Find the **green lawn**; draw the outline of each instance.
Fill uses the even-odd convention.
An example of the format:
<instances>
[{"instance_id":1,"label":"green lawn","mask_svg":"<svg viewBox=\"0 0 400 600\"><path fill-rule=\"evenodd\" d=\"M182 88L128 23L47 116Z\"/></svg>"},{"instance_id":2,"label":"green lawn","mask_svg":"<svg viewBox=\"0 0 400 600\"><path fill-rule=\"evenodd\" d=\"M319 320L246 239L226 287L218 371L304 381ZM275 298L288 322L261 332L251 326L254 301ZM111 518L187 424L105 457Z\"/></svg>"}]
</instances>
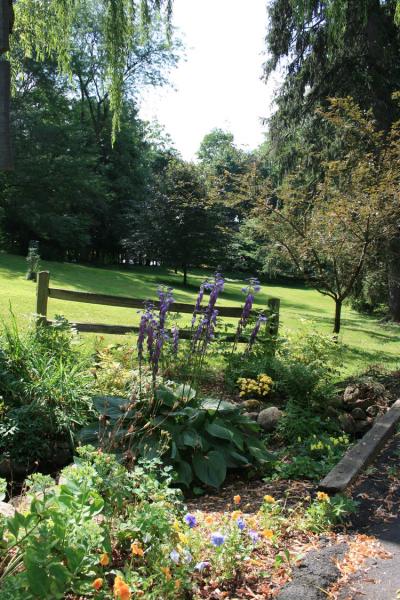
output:
<instances>
[{"instance_id":1,"label":"green lawn","mask_svg":"<svg viewBox=\"0 0 400 600\"><path fill-rule=\"evenodd\" d=\"M51 272L51 286L87 291L143 298L154 298L158 283L164 283L174 286L176 301L193 301L205 273L198 270L190 274L188 288L183 288L180 274L157 268L137 268L133 270L105 269L53 262L42 262L42 268ZM341 340L345 346L345 374L362 370L369 364L381 364L389 368L399 367L400 363L399 355L400 345L400 326L382 325L374 318L362 316L345 306L343 313ZM262 306L268 296L281 298L281 321L283 328L293 330L314 325L318 330L330 332L334 306L331 300L310 289L286 286L266 284L257 298L257 305ZM10 304L21 325L28 323L35 308L35 285L25 280L26 263L24 258L2 253L0 257L0 315L7 319ZM49 300L49 315L62 314L72 321L100 322L114 324L133 324L138 322L138 313L131 309ZM243 282L228 278L223 300L223 305L236 305L241 303ZM87 335L89 344L95 336Z\"/></svg>"}]
</instances>

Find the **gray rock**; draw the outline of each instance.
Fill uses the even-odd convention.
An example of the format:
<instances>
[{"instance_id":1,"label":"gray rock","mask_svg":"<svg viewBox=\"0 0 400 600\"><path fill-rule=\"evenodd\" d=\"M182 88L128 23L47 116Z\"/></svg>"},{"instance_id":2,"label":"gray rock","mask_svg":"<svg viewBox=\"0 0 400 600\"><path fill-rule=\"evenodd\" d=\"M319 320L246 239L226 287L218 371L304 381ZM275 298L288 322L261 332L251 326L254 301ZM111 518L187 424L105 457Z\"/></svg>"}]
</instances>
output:
<instances>
[{"instance_id":1,"label":"gray rock","mask_svg":"<svg viewBox=\"0 0 400 600\"><path fill-rule=\"evenodd\" d=\"M283 417L283 412L279 409L274 406L265 409L260 412L257 419L258 423L265 432L271 432L277 427L279 420Z\"/></svg>"},{"instance_id":2,"label":"gray rock","mask_svg":"<svg viewBox=\"0 0 400 600\"><path fill-rule=\"evenodd\" d=\"M350 434L355 432L356 428L355 421L351 414L346 413L342 413L339 417L339 421L342 428L345 433L349 433Z\"/></svg>"},{"instance_id":3,"label":"gray rock","mask_svg":"<svg viewBox=\"0 0 400 600\"><path fill-rule=\"evenodd\" d=\"M343 399L345 403L351 404L355 402L360 396L361 391L359 386L357 385L350 385L348 386L347 386L344 392Z\"/></svg>"},{"instance_id":4,"label":"gray rock","mask_svg":"<svg viewBox=\"0 0 400 600\"><path fill-rule=\"evenodd\" d=\"M356 408L354 408L351 412L351 416L356 420L364 420L368 417L367 416L366 412L362 409L358 407Z\"/></svg>"},{"instance_id":5,"label":"gray rock","mask_svg":"<svg viewBox=\"0 0 400 600\"><path fill-rule=\"evenodd\" d=\"M1 515L7 518L9 517L13 517L15 513L15 508L10 504L4 502L0 502L0 515Z\"/></svg>"},{"instance_id":6,"label":"gray rock","mask_svg":"<svg viewBox=\"0 0 400 600\"><path fill-rule=\"evenodd\" d=\"M259 413L257 412L244 412L243 415L246 416L252 420L257 421Z\"/></svg>"},{"instance_id":7,"label":"gray rock","mask_svg":"<svg viewBox=\"0 0 400 600\"><path fill-rule=\"evenodd\" d=\"M362 433L368 430L370 426L370 422L367 420L361 420L356 422L355 427L357 433Z\"/></svg>"},{"instance_id":8,"label":"gray rock","mask_svg":"<svg viewBox=\"0 0 400 600\"><path fill-rule=\"evenodd\" d=\"M375 417L378 415L379 411L379 407L376 405L372 405L366 409L366 414L370 417Z\"/></svg>"}]
</instances>

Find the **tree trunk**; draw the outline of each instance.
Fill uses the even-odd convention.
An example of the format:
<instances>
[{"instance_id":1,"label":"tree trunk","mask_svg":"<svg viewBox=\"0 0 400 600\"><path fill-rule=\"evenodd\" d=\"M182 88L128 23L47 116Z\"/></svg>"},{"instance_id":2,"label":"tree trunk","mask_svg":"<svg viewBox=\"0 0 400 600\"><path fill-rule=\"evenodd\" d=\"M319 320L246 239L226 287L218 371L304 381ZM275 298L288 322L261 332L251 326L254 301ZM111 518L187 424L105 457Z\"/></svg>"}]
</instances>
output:
<instances>
[{"instance_id":1,"label":"tree trunk","mask_svg":"<svg viewBox=\"0 0 400 600\"><path fill-rule=\"evenodd\" d=\"M9 51L9 36L12 31L14 19L12 0L0 0L0 170L11 170L13 166L12 162L11 147L10 118L10 91L11 87L10 66L9 62L2 59L2 55Z\"/></svg>"},{"instance_id":2,"label":"tree trunk","mask_svg":"<svg viewBox=\"0 0 400 600\"><path fill-rule=\"evenodd\" d=\"M337 334L340 332L341 322L341 318L342 300L336 299L335 300L335 313L334 326L333 333Z\"/></svg>"},{"instance_id":3,"label":"tree trunk","mask_svg":"<svg viewBox=\"0 0 400 600\"><path fill-rule=\"evenodd\" d=\"M400 233L396 237L391 240L389 247L389 274L388 278L389 296L389 306L391 317L395 322L400 322Z\"/></svg>"},{"instance_id":4,"label":"tree trunk","mask_svg":"<svg viewBox=\"0 0 400 600\"><path fill-rule=\"evenodd\" d=\"M10 123L10 66L9 62L0 60L0 170L12 170L12 163L11 144Z\"/></svg>"},{"instance_id":5,"label":"tree trunk","mask_svg":"<svg viewBox=\"0 0 400 600\"><path fill-rule=\"evenodd\" d=\"M187 286L187 266L185 263L183 266L183 282L184 286Z\"/></svg>"}]
</instances>

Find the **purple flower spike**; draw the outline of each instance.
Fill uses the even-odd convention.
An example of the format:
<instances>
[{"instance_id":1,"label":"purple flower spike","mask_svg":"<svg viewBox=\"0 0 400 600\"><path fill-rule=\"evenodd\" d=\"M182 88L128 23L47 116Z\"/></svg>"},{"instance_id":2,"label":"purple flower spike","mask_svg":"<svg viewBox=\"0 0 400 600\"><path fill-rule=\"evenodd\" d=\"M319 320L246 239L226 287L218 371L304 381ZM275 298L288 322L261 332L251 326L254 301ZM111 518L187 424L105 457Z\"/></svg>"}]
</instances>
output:
<instances>
[{"instance_id":1,"label":"purple flower spike","mask_svg":"<svg viewBox=\"0 0 400 600\"><path fill-rule=\"evenodd\" d=\"M241 316L238 325L236 335L238 339L243 330L246 326L252 310L255 297L255 294L259 292L261 288L257 279L251 278L247 287L242 288L242 291L247 294Z\"/></svg>"},{"instance_id":2,"label":"purple flower spike","mask_svg":"<svg viewBox=\"0 0 400 600\"><path fill-rule=\"evenodd\" d=\"M196 517L192 514L189 513L185 515L184 520L187 525L191 528L192 528L196 527L197 523Z\"/></svg>"},{"instance_id":3,"label":"purple flower spike","mask_svg":"<svg viewBox=\"0 0 400 600\"><path fill-rule=\"evenodd\" d=\"M219 532L216 533L211 535L211 542L214 546L219 547L223 545L225 541L225 537Z\"/></svg>"},{"instance_id":4,"label":"purple flower spike","mask_svg":"<svg viewBox=\"0 0 400 600\"><path fill-rule=\"evenodd\" d=\"M162 330L164 327L167 313L174 300L172 293L172 288L168 287L160 286L157 292L159 299L160 304L159 313L159 328Z\"/></svg>"},{"instance_id":5,"label":"purple flower spike","mask_svg":"<svg viewBox=\"0 0 400 600\"><path fill-rule=\"evenodd\" d=\"M147 313L143 314L140 321L138 337L137 341L138 357L140 362L142 361L143 357L143 347L146 333L148 318L148 317Z\"/></svg>"},{"instance_id":6,"label":"purple flower spike","mask_svg":"<svg viewBox=\"0 0 400 600\"><path fill-rule=\"evenodd\" d=\"M261 326L261 324L266 322L267 320L266 316L260 315L258 318L254 328L250 336L248 348L249 351L251 349L255 342Z\"/></svg>"},{"instance_id":7,"label":"purple flower spike","mask_svg":"<svg viewBox=\"0 0 400 600\"><path fill-rule=\"evenodd\" d=\"M179 328L175 325L172 329L173 350L173 352L176 356L178 354L179 344Z\"/></svg>"}]
</instances>

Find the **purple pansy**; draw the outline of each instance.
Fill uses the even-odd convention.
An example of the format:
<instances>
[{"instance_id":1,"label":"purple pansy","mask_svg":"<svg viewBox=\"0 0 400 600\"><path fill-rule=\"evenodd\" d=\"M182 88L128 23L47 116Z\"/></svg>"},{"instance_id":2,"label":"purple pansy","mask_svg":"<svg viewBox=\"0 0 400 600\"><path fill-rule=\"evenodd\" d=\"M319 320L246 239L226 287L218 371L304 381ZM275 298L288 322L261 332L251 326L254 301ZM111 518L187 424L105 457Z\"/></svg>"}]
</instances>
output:
<instances>
[{"instance_id":1,"label":"purple pansy","mask_svg":"<svg viewBox=\"0 0 400 600\"><path fill-rule=\"evenodd\" d=\"M196 527L197 523L197 521L195 515L189 513L185 515L184 520L187 525L191 528L192 528Z\"/></svg>"},{"instance_id":2,"label":"purple pansy","mask_svg":"<svg viewBox=\"0 0 400 600\"><path fill-rule=\"evenodd\" d=\"M219 547L223 545L225 541L225 536L224 536L219 532L217 532L211 535L211 542L214 546Z\"/></svg>"}]
</instances>

